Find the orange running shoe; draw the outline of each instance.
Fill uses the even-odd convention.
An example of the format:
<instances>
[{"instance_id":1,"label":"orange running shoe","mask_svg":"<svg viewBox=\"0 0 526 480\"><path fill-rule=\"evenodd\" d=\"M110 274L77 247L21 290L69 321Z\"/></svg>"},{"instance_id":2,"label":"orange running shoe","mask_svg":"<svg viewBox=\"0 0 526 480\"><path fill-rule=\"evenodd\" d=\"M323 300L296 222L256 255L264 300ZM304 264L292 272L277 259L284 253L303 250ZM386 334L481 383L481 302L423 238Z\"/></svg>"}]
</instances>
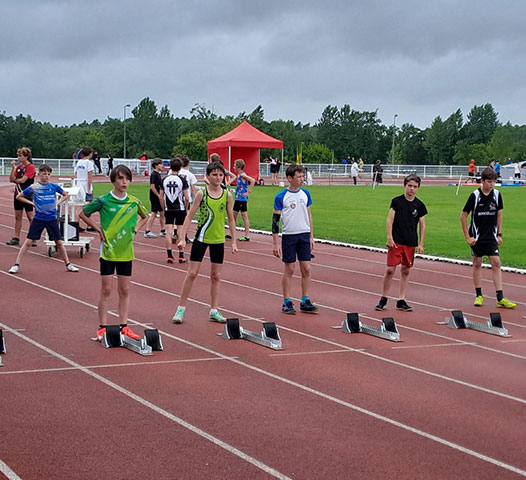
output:
<instances>
[{"instance_id":1,"label":"orange running shoe","mask_svg":"<svg viewBox=\"0 0 526 480\"><path fill-rule=\"evenodd\" d=\"M173 257L168 257L167 259L167 263L169 264L173 264L175 260L174 259Z\"/></svg>"},{"instance_id":2,"label":"orange running shoe","mask_svg":"<svg viewBox=\"0 0 526 480\"><path fill-rule=\"evenodd\" d=\"M141 337L135 333L126 325L127 326L123 326L121 330L121 334L135 340L139 340Z\"/></svg>"},{"instance_id":3,"label":"orange running shoe","mask_svg":"<svg viewBox=\"0 0 526 480\"><path fill-rule=\"evenodd\" d=\"M102 327L98 329L96 335L98 341L102 341L103 338L106 331L106 328L104 327Z\"/></svg>"}]
</instances>

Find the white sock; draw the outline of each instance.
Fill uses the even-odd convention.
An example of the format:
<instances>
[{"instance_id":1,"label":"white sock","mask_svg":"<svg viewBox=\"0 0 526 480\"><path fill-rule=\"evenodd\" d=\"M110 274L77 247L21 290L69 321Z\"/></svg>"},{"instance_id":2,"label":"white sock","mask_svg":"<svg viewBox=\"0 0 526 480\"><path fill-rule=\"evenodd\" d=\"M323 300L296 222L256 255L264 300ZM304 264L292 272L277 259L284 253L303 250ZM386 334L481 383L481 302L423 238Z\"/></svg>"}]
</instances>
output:
<instances>
[{"instance_id":1,"label":"white sock","mask_svg":"<svg viewBox=\"0 0 526 480\"><path fill-rule=\"evenodd\" d=\"M217 313L217 309L213 309L215 308L211 309L210 310L210 315L213 315Z\"/></svg>"},{"instance_id":2,"label":"white sock","mask_svg":"<svg viewBox=\"0 0 526 480\"><path fill-rule=\"evenodd\" d=\"M177 310L182 310L180 311L184 312L186 307L180 306L179 305Z\"/></svg>"}]
</instances>

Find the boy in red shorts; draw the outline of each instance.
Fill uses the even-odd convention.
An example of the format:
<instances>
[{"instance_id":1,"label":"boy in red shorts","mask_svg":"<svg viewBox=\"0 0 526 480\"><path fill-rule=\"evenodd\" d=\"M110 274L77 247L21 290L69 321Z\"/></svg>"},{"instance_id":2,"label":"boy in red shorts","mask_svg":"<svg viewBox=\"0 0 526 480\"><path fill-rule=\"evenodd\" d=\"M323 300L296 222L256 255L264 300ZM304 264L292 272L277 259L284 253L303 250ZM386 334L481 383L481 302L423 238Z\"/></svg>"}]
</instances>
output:
<instances>
[{"instance_id":1,"label":"boy in red shorts","mask_svg":"<svg viewBox=\"0 0 526 480\"><path fill-rule=\"evenodd\" d=\"M412 307L408 305L405 299L406 288L408 284L410 269L413 265L415 248L420 255L424 252L425 224L424 216L428 213L424 203L415 196L420 186L421 180L419 176L412 174L404 178L404 194L392 199L386 225L388 254L387 259L387 268L384 276L382 297L375 309L381 311L386 307L389 290L397 265L401 264L401 270L399 298L396 304L396 308L403 311L411 311ZM420 241L418 237L418 226L420 231Z\"/></svg>"}]
</instances>

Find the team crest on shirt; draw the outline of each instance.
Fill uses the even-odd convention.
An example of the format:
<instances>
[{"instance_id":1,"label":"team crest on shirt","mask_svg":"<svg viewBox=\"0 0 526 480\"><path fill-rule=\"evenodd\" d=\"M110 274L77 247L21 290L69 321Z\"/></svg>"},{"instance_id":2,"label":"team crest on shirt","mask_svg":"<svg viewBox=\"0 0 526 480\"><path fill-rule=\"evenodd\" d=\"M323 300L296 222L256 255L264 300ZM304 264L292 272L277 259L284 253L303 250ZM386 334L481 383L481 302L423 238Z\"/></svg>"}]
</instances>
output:
<instances>
[{"instance_id":1,"label":"team crest on shirt","mask_svg":"<svg viewBox=\"0 0 526 480\"><path fill-rule=\"evenodd\" d=\"M415 207L415 209L413 209L412 213L411 211L412 216L416 218L418 215L418 211Z\"/></svg>"},{"instance_id":2,"label":"team crest on shirt","mask_svg":"<svg viewBox=\"0 0 526 480\"><path fill-rule=\"evenodd\" d=\"M220 204L218 209L219 209L220 212L224 212L225 210L225 206L224 204Z\"/></svg>"},{"instance_id":3,"label":"team crest on shirt","mask_svg":"<svg viewBox=\"0 0 526 480\"><path fill-rule=\"evenodd\" d=\"M289 206L291 209L295 209L296 207L296 203L292 202L291 202Z\"/></svg>"}]
</instances>

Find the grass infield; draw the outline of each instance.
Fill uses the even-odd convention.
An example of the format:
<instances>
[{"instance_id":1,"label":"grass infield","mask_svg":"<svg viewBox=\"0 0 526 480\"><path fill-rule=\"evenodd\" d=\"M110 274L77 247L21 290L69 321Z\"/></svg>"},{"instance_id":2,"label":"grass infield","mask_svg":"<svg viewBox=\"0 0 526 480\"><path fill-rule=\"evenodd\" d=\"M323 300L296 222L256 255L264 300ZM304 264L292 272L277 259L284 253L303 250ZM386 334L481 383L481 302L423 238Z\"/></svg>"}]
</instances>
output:
<instances>
[{"instance_id":1,"label":"grass infield","mask_svg":"<svg viewBox=\"0 0 526 480\"><path fill-rule=\"evenodd\" d=\"M381 186L373 191L371 187L361 186L307 186L313 199L312 210L315 237L377 247L385 247L386 238L385 223L392 198L403 193L403 186ZM425 254L468 260L472 259L470 250L464 239L459 218L472 187L461 187L458 197L455 195L456 187L435 186L426 187L424 182L417 195L426 205L429 213L426 217L426 225ZM504 266L526 268L526 257L524 250L526 219L526 188L518 187L502 187L498 188L502 194L504 206L503 217L503 243L500 254ZM270 231L274 196L284 187L258 186L252 192L249 202L249 216L252 228ZM132 184L129 191L140 199L149 209L149 184ZM95 196L109 191L111 184L94 184ZM238 226L242 222L239 215Z\"/></svg>"}]
</instances>

